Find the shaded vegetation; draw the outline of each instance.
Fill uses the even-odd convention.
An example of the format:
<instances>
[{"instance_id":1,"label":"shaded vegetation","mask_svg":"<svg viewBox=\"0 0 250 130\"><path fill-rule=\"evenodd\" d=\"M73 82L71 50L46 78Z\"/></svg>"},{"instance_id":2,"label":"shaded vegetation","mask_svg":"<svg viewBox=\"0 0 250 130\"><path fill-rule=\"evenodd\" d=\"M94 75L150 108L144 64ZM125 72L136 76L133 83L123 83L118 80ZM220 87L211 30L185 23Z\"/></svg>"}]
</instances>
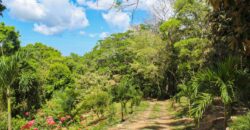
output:
<instances>
[{"instance_id":1,"label":"shaded vegetation","mask_svg":"<svg viewBox=\"0 0 250 130\"><path fill-rule=\"evenodd\" d=\"M65 57L57 50L40 43L35 43L20 47L19 34L14 27L8 26L3 23L0 24L0 41L1 45L0 62L0 129L61 129L65 128L72 129L85 129L89 127L95 129L102 129L119 122L127 119L130 115L146 108L147 104L141 100L151 98L163 99L170 98L180 104L177 110L174 105L170 112L181 117L180 121L168 123L176 129L194 128L190 120L186 121L184 117L193 118L196 128L201 129L203 123L216 112L221 113L209 122L213 123L219 120L223 120L223 129L229 127L233 129L249 129L249 113L232 120L232 115L237 115L237 110L244 107L248 112L250 105L250 74L249 70L250 64L249 58L250 52L249 25L250 21L249 0L209 0L210 6L206 1L198 0L175 0L172 6L174 13L167 21L161 21L155 25L139 25L135 28L122 33L113 34L97 43L93 50L81 56L74 54ZM5 8L0 2L0 16ZM151 126L146 129L161 129L156 126ZM157 104L152 108L156 111L160 110ZM186 103L181 103L184 96ZM207 129L218 128L213 126ZM186 125L179 128L180 124ZM173 106L168 103L168 107Z\"/></svg>"}]
</instances>

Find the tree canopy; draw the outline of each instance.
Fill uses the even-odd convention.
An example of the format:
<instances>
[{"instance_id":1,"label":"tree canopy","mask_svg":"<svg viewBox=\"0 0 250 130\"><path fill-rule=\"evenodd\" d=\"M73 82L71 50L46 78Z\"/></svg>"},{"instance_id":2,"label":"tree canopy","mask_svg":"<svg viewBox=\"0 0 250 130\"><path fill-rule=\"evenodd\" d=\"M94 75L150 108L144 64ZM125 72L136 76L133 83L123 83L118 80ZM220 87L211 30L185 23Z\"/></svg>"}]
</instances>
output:
<instances>
[{"instance_id":1,"label":"tree canopy","mask_svg":"<svg viewBox=\"0 0 250 130\"><path fill-rule=\"evenodd\" d=\"M14 27L0 23L0 41L1 45L0 52L0 121L0 129L40 129L57 129L61 128L76 129L85 129L89 127L99 129L104 126L114 125L118 119L124 121L128 115L134 113L142 100L153 99L175 99L177 104L184 97L188 103L180 107L187 111L186 116L194 119L195 125L200 126L202 121L206 121L211 111L223 113L224 125L222 129L229 127L233 129L249 129L249 114L240 117L229 125L230 119L234 112L241 108L250 109L250 73L249 68L250 64L249 57L250 52L249 31L249 0L207 0L210 4L202 0L176 0L172 2L173 14L169 19L160 21L156 25L142 24L121 33L116 33L98 41L92 50L83 55L72 54L68 56L64 56L57 50L42 43L34 43L24 46L20 46L19 33ZM116 8L122 7L124 1L114 0ZM5 8L0 0L0 15Z\"/></svg>"}]
</instances>

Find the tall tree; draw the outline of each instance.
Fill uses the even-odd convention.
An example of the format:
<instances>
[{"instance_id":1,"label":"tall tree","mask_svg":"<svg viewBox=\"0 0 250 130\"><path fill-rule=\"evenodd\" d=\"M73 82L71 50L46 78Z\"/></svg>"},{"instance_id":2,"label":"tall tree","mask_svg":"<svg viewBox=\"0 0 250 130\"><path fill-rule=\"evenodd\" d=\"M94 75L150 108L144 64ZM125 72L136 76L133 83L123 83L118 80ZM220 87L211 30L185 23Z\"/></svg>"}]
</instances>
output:
<instances>
[{"instance_id":1,"label":"tall tree","mask_svg":"<svg viewBox=\"0 0 250 130\"><path fill-rule=\"evenodd\" d=\"M169 58L169 55L167 54L164 41L161 39L160 35L149 30L140 30L140 31L134 34L129 40L131 44L128 48L132 52L134 52L135 57L133 61L130 65L130 66L133 71L133 75L137 80L138 84L140 84L141 89L144 93L145 98L146 97L165 97L166 95L166 88L164 84L164 75L166 71L168 64L166 64Z\"/></svg>"},{"instance_id":2,"label":"tall tree","mask_svg":"<svg viewBox=\"0 0 250 130\"><path fill-rule=\"evenodd\" d=\"M11 87L16 79L18 78L18 75L20 71L18 65L19 67L19 61L25 57L17 52L16 54L9 57L5 57L3 56L0 61L0 77L1 89L4 94L5 95L7 96L7 100L8 116L8 130L11 130L11 96L12 87Z\"/></svg>"},{"instance_id":3,"label":"tall tree","mask_svg":"<svg viewBox=\"0 0 250 130\"><path fill-rule=\"evenodd\" d=\"M209 40L205 38L208 35L207 26L205 23L205 18L209 10L208 6L205 3L198 0L176 0L173 5L175 16L174 16L162 24L160 28L161 33L167 44L166 45L167 51L171 57L169 61L169 67L165 77L166 78L167 86L169 91L169 95L172 96L177 93L177 83L184 82L190 79L191 75L203 66L211 49L209 49Z\"/></svg>"}]
</instances>

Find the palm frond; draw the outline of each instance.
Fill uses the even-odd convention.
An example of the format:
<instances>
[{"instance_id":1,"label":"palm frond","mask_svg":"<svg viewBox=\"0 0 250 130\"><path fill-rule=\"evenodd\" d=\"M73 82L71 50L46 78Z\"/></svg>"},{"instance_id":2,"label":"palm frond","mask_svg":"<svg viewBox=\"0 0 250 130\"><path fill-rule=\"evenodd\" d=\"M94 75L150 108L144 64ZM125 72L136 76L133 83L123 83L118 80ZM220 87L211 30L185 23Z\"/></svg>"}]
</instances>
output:
<instances>
[{"instance_id":1,"label":"palm frond","mask_svg":"<svg viewBox=\"0 0 250 130\"><path fill-rule=\"evenodd\" d=\"M211 94L205 93L199 93L192 105L192 107L190 111L191 115L192 116L196 119L198 120L201 119L203 114L207 107L211 104L213 100L213 96Z\"/></svg>"},{"instance_id":2,"label":"palm frond","mask_svg":"<svg viewBox=\"0 0 250 130\"><path fill-rule=\"evenodd\" d=\"M233 82L231 81L227 81L226 83L224 82L220 79L218 79L217 82L217 86L219 86L221 95L221 98L224 104L228 104L232 102L235 96L235 93L233 87Z\"/></svg>"},{"instance_id":3,"label":"palm frond","mask_svg":"<svg viewBox=\"0 0 250 130\"><path fill-rule=\"evenodd\" d=\"M197 95L198 92L210 92L216 90L212 87L214 87L213 83L212 83L217 76L216 73L215 73L210 69L205 69L199 72L197 72L197 74L193 76L193 78L191 80L192 92L193 90L194 95Z\"/></svg>"},{"instance_id":4,"label":"palm frond","mask_svg":"<svg viewBox=\"0 0 250 130\"><path fill-rule=\"evenodd\" d=\"M17 53L9 57L2 57L0 60L0 82L1 86L0 87L2 88L10 86L16 79L18 75L19 67L19 65L20 61L25 59L26 55L27 54L17 52Z\"/></svg>"}]
</instances>

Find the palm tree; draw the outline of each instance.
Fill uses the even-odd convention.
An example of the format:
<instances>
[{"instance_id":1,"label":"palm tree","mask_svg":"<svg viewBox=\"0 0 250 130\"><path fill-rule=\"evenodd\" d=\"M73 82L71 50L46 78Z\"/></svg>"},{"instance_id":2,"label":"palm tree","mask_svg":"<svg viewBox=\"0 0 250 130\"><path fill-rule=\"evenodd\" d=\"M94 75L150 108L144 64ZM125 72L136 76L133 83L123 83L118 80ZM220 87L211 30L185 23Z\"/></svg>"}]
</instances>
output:
<instances>
[{"instance_id":1,"label":"palm tree","mask_svg":"<svg viewBox=\"0 0 250 130\"><path fill-rule=\"evenodd\" d=\"M21 59L23 59L23 55L19 54L21 53L17 53L9 57L4 57L3 55L2 58L0 60L0 88L5 94L7 99L8 117L8 130L11 130L11 87L16 79L17 79L19 73L19 69L20 67L18 66Z\"/></svg>"},{"instance_id":2,"label":"palm tree","mask_svg":"<svg viewBox=\"0 0 250 130\"><path fill-rule=\"evenodd\" d=\"M238 71L239 71L237 67L237 61L238 59L230 57L225 61L216 65L214 68L209 68L196 73L198 74L193 76L190 82L185 86L190 88L188 89L184 89L182 93L187 93L187 95L189 99L192 104L190 112L197 122L195 123L198 123L207 107L217 98L219 97L223 103L224 105L224 126L227 127L227 122L230 115L231 108L231 104L236 100L235 95L237 87L236 86L235 81ZM192 92L185 92L189 90Z\"/></svg>"}]
</instances>

